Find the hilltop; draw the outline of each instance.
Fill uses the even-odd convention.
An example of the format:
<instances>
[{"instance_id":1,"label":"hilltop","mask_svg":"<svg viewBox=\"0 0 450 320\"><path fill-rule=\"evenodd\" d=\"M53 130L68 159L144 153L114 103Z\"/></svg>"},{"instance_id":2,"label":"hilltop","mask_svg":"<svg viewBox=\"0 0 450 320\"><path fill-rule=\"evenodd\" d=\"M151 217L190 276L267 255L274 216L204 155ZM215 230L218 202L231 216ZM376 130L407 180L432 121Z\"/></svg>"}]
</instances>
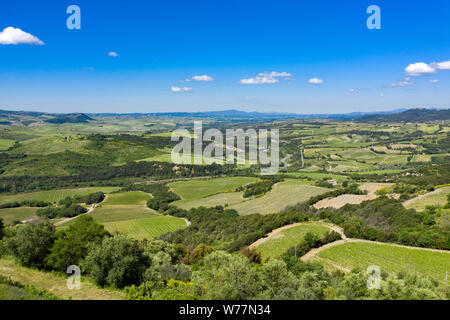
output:
<instances>
[{"instance_id":1,"label":"hilltop","mask_svg":"<svg viewBox=\"0 0 450 320\"><path fill-rule=\"evenodd\" d=\"M382 114L366 115L356 120L362 122L421 122L425 121L450 120L450 109L444 109L440 110L434 109L410 109L403 112L392 114Z\"/></svg>"}]
</instances>

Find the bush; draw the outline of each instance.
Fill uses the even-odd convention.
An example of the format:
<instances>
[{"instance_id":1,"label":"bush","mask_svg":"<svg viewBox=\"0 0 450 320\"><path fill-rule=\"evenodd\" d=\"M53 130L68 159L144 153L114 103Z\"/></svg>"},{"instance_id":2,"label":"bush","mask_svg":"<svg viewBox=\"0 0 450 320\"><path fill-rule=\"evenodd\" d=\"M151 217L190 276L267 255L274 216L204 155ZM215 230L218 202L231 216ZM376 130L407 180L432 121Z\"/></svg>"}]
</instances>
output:
<instances>
[{"instance_id":1,"label":"bush","mask_svg":"<svg viewBox=\"0 0 450 320\"><path fill-rule=\"evenodd\" d=\"M74 223L64 230L58 231L56 234L56 239L50 253L46 259L47 265L55 269L65 272L68 266L73 265L79 265L82 260L87 254L88 246L92 243L99 244L108 233L100 223L96 222L92 217L85 215L76 219Z\"/></svg>"},{"instance_id":2,"label":"bush","mask_svg":"<svg viewBox=\"0 0 450 320\"><path fill-rule=\"evenodd\" d=\"M0 240L3 238L4 234L4 226L2 218L0 218Z\"/></svg>"},{"instance_id":3,"label":"bush","mask_svg":"<svg viewBox=\"0 0 450 320\"><path fill-rule=\"evenodd\" d=\"M46 267L45 258L49 252L54 240L54 232L52 224L47 221L42 221L37 223L32 223L18 226L15 235L8 239L6 244L9 252L14 255L19 262L25 266L29 267L42 268Z\"/></svg>"},{"instance_id":4,"label":"bush","mask_svg":"<svg viewBox=\"0 0 450 320\"><path fill-rule=\"evenodd\" d=\"M143 255L143 249L139 244L139 242L124 235L116 235L116 236L104 238L101 243L94 243L89 246L87 255L82 265L83 269L91 279L101 286L112 286L121 288L135 284L139 284L142 280L144 272L149 265L148 258Z\"/></svg>"},{"instance_id":5,"label":"bush","mask_svg":"<svg viewBox=\"0 0 450 320\"><path fill-rule=\"evenodd\" d=\"M82 206L77 204L67 207L65 206L69 203L64 200L64 206L62 207L49 207L42 209L37 210L36 215L41 217L45 217L50 219L65 217L69 218L74 217L87 212L87 209Z\"/></svg>"}]
</instances>

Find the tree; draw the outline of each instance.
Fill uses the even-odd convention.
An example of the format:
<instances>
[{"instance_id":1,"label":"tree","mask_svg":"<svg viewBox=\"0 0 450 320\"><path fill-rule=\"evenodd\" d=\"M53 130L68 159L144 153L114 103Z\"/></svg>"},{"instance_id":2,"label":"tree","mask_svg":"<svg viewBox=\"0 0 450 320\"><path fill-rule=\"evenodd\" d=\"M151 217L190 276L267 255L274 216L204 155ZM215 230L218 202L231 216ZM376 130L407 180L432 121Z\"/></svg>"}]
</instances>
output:
<instances>
[{"instance_id":1,"label":"tree","mask_svg":"<svg viewBox=\"0 0 450 320\"><path fill-rule=\"evenodd\" d=\"M278 260L274 259L270 259L267 263L263 264L260 270L261 277L263 285L263 293L257 298L268 299L276 299L278 300L295 299L296 293L299 283L298 279L289 271L285 262Z\"/></svg>"},{"instance_id":2,"label":"tree","mask_svg":"<svg viewBox=\"0 0 450 320\"><path fill-rule=\"evenodd\" d=\"M16 234L7 240L7 249L15 256L17 260L25 266L29 267L44 268L45 266L45 258L49 252L54 240L54 232L52 224L47 221L42 221L40 222L27 224L18 226Z\"/></svg>"},{"instance_id":3,"label":"tree","mask_svg":"<svg viewBox=\"0 0 450 320\"><path fill-rule=\"evenodd\" d=\"M4 226L2 218L0 218L0 240L3 238L4 234Z\"/></svg>"},{"instance_id":4,"label":"tree","mask_svg":"<svg viewBox=\"0 0 450 320\"><path fill-rule=\"evenodd\" d=\"M149 265L148 258L143 253L143 249L139 244L139 242L124 235L118 235L111 237L105 237L100 244L91 244L88 249L88 253L82 265L82 269L86 272L91 279L101 286L114 286L118 288L122 288L129 285L140 283L144 272Z\"/></svg>"},{"instance_id":5,"label":"tree","mask_svg":"<svg viewBox=\"0 0 450 320\"><path fill-rule=\"evenodd\" d=\"M74 224L70 225L67 229L56 232L56 239L50 253L46 259L47 264L52 267L61 271L66 271L67 267L71 265L79 265L81 261L87 255L88 247L91 243L99 244L108 233L103 226L94 220L91 216L83 215L76 219Z\"/></svg>"},{"instance_id":6,"label":"tree","mask_svg":"<svg viewBox=\"0 0 450 320\"><path fill-rule=\"evenodd\" d=\"M189 267L183 264L172 264L172 260L169 254L165 252L159 252L149 257L151 261L150 266L144 273L143 277L144 281L152 281L156 282L162 280L166 280L171 279L183 281L185 282L190 280L191 276L191 271Z\"/></svg>"},{"instance_id":7,"label":"tree","mask_svg":"<svg viewBox=\"0 0 450 320\"><path fill-rule=\"evenodd\" d=\"M261 284L258 278L258 273L252 268L248 259L240 254L230 254L223 251L215 251L203 259L203 266L197 271L193 273L193 281L201 284L205 287L206 293L204 298L209 299L234 300L250 299L255 298L261 290Z\"/></svg>"}]
</instances>

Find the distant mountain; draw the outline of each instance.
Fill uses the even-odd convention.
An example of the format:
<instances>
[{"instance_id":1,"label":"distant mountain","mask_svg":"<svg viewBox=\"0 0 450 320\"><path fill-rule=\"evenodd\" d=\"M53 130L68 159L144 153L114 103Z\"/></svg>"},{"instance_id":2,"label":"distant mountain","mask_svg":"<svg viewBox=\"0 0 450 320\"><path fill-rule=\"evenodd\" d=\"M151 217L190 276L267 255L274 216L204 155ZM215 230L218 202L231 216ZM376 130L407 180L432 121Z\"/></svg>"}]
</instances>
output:
<instances>
[{"instance_id":1,"label":"distant mountain","mask_svg":"<svg viewBox=\"0 0 450 320\"><path fill-rule=\"evenodd\" d=\"M219 120L254 121L268 121L280 119L322 119L345 120L352 120L364 122L414 122L438 120L449 120L450 109L399 109L390 111L368 112L356 112L337 114L308 114L265 112L249 112L233 109L232 110L196 112L173 112L151 113L86 113L52 114L53 113L18 111L10 111L0 110L0 117L12 122L16 121L26 125L37 121L55 124L72 123L84 123L94 120L93 117L127 117L131 118L148 117L200 118L207 118Z\"/></svg>"},{"instance_id":2,"label":"distant mountain","mask_svg":"<svg viewBox=\"0 0 450 320\"><path fill-rule=\"evenodd\" d=\"M410 109L403 112L392 114L380 114L366 115L361 117L356 121L363 122L420 122L427 121L446 120L450 120L450 109L422 109L418 108L416 109Z\"/></svg>"},{"instance_id":3,"label":"distant mountain","mask_svg":"<svg viewBox=\"0 0 450 320\"><path fill-rule=\"evenodd\" d=\"M75 113L71 114L67 114L57 115L53 118L44 121L46 122L55 124L72 123L86 123L89 121L93 120L93 119L85 114L81 113Z\"/></svg>"},{"instance_id":4,"label":"distant mountain","mask_svg":"<svg viewBox=\"0 0 450 320\"><path fill-rule=\"evenodd\" d=\"M0 117L20 116L37 117L39 117L44 115L47 113L41 112L23 111L14 111L4 110L0 110Z\"/></svg>"},{"instance_id":5,"label":"distant mountain","mask_svg":"<svg viewBox=\"0 0 450 320\"><path fill-rule=\"evenodd\" d=\"M230 110L198 112L175 112L141 113L128 113L124 114L104 113L94 113L88 115L95 116L105 116L116 117L120 116L133 117L163 117L186 118L202 118L225 119L254 120L264 120L287 119L355 119L366 115L377 114L388 114L401 112L408 109L400 109L392 111L372 112L356 112L340 114L306 114L288 113L266 112L249 112L232 109Z\"/></svg>"},{"instance_id":6,"label":"distant mountain","mask_svg":"<svg viewBox=\"0 0 450 320\"><path fill-rule=\"evenodd\" d=\"M18 111L0 110L0 118L4 118L9 121L2 121L2 125L10 124L19 123L27 125L36 122L44 122L56 124L69 123L85 123L94 119L85 114L81 113L57 114L46 113L42 112L26 111Z\"/></svg>"}]
</instances>

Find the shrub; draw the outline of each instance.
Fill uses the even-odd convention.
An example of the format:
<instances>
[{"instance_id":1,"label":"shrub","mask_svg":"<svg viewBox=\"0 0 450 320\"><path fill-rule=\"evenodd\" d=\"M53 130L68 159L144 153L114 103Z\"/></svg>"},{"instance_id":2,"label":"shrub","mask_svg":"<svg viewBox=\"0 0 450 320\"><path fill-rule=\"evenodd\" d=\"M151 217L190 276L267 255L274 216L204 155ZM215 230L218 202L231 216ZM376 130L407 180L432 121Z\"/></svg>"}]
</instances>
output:
<instances>
[{"instance_id":1,"label":"shrub","mask_svg":"<svg viewBox=\"0 0 450 320\"><path fill-rule=\"evenodd\" d=\"M45 258L49 252L50 249L53 244L54 236L53 225L47 221L42 221L37 223L32 223L18 226L15 235L8 239L6 244L9 252L13 254L19 262L25 266L29 267L44 268L45 266Z\"/></svg>"},{"instance_id":2,"label":"shrub","mask_svg":"<svg viewBox=\"0 0 450 320\"><path fill-rule=\"evenodd\" d=\"M64 272L69 265L79 265L81 261L87 255L88 245L92 243L100 243L108 233L100 223L96 222L92 217L85 215L76 219L74 223L64 230L58 231L56 234L56 239L49 255L46 260L47 264L53 268Z\"/></svg>"},{"instance_id":3,"label":"shrub","mask_svg":"<svg viewBox=\"0 0 450 320\"><path fill-rule=\"evenodd\" d=\"M81 266L91 279L101 286L113 286L119 288L140 283L142 279L144 271L149 265L148 258L143 255L143 248L139 246L139 242L124 235L116 235L116 236L104 238L101 243L94 243L89 246L87 255Z\"/></svg>"}]
</instances>

